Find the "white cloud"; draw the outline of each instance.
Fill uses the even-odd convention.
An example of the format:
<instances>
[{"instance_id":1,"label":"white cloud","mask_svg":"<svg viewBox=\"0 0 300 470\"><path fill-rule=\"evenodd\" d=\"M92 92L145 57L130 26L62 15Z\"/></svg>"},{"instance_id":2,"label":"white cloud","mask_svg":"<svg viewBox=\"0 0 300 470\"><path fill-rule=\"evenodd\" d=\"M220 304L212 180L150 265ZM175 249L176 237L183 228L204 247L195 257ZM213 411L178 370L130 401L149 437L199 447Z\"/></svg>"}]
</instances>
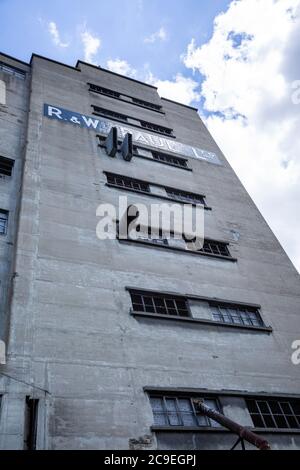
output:
<instances>
[{"instance_id":1,"label":"white cloud","mask_svg":"<svg viewBox=\"0 0 300 470\"><path fill-rule=\"evenodd\" d=\"M52 21L50 21L47 26L48 26L48 32L50 33L53 43L57 46L62 48L66 48L69 47L69 43L62 42L56 23Z\"/></svg>"},{"instance_id":2,"label":"white cloud","mask_svg":"<svg viewBox=\"0 0 300 470\"><path fill-rule=\"evenodd\" d=\"M292 103L293 81L300 78L300 0L233 0L226 12L216 17L212 37L207 43L198 48L194 40L190 43L183 59L186 66L200 72L204 78L201 91L204 98L204 108L211 113L206 122L209 129L220 145L228 159L297 267L300 269L300 247L298 237L300 229L299 204L300 196L300 142L298 134L300 127L300 106Z\"/></svg>"},{"instance_id":3,"label":"white cloud","mask_svg":"<svg viewBox=\"0 0 300 470\"><path fill-rule=\"evenodd\" d=\"M199 84L191 78L185 77L181 74L177 74L172 80L162 80L155 78L150 72L147 81L158 88L158 92L161 97L167 98L184 104L189 105L194 101L198 101L200 98L200 94L197 88L199 88Z\"/></svg>"},{"instance_id":4,"label":"white cloud","mask_svg":"<svg viewBox=\"0 0 300 470\"><path fill-rule=\"evenodd\" d=\"M200 90L198 82L189 77L185 77L181 74L178 73L172 80L162 80L154 76L149 68L149 64L145 64L143 72L135 69L125 60L117 58L108 60L106 65L109 70L116 73L143 81L157 87L161 97L167 98L188 105L194 101L198 101L200 98Z\"/></svg>"},{"instance_id":5,"label":"white cloud","mask_svg":"<svg viewBox=\"0 0 300 470\"><path fill-rule=\"evenodd\" d=\"M123 75L133 78L135 78L137 74L137 71L132 67L130 65L126 60L122 60L118 58L116 59L109 59L107 62L107 67L110 71Z\"/></svg>"},{"instance_id":6,"label":"white cloud","mask_svg":"<svg viewBox=\"0 0 300 470\"><path fill-rule=\"evenodd\" d=\"M93 34L85 28L81 33L81 40L83 44L84 50L84 60L89 63L96 65L95 58L101 46L101 39Z\"/></svg>"},{"instance_id":7,"label":"white cloud","mask_svg":"<svg viewBox=\"0 0 300 470\"><path fill-rule=\"evenodd\" d=\"M144 42L147 43L154 43L159 40L160 41L165 41L167 38L167 33L164 27L161 27L160 29L144 39Z\"/></svg>"}]
</instances>

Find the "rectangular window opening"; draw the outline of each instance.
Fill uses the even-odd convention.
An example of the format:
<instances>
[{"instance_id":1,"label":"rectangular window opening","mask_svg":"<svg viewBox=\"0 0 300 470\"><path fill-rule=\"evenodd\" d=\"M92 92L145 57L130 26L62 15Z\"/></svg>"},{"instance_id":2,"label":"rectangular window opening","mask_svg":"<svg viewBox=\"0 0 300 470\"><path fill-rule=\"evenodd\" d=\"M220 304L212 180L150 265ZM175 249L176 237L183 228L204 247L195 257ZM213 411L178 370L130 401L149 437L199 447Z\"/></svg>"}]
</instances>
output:
<instances>
[{"instance_id":1,"label":"rectangular window opening","mask_svg":"<svg viewBox=\"0 0 300 470\"><path fill-rule=\"evenodd\" d=\"M25 442L24 442L26 450L36 450L37 436L38 407L39 401L40 400L31 398L32 397L27 396L25 406Z\"/></svg>"}]
</instances>

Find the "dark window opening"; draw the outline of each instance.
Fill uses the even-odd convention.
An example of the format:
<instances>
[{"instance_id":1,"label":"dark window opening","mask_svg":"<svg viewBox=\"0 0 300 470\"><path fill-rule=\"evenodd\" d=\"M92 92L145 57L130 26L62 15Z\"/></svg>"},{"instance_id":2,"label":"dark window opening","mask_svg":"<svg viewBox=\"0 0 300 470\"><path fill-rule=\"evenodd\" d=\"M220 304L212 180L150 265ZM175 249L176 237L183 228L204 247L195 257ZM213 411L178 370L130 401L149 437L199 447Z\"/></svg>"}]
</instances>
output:
<instances>
[{"instance_id":1,"label":"dark window opening","mask_svg":"<svg viewBox=\"0 0 300 470\"><path fill-rule=\"evenodd\" d=\"M37 432L38 408L39 399L33 399L27 396L26 398L25 421L25 442L24 442L26 450L36 450Z\"/></svg>"},{"instance_id":2,"label":"dark window opening","mask_svg":"<svg viewBox=\"0 0 300 470\"><path fill-rule=\"evenodd\" d=\"M150 192L150 188L149 184L139 180L128 177L118 175L110 173L106 173L107 180L108 184L110 184L116 186L120 188L130 189L141 192L145 192L149 193Z\"/></svg>"},{"instance_id":3,"label":"dark window opening","mask_svg":"<svg viewBox=\"0 0 300 470\"><path fill-rule=\"evenodd\" d=\"M120 93L117 92L109 89L92 84L88 84L90 85L90 91L91 91L105 95L115 98L119 98L120 97Z\"/></svg>"},{"instance_id":4,"label":"dark window opening","mask_svg":"<svg viewBox=\"0 0 300 470\"><path fill-rule=\"evenodd\" d=\"M202 414L195 410L193 398L186 396L180 396L152 394L149 397L154 419L154 425L157 426L170 427L174 426L191 427L220 427L219 423ZM221 412L217 399L211 398L204 398L204 403L211 408L217 411Z\"/></svg>"},{"instance_id":5,"label":"dark window opening","mask_svg":"<svg viewBox=\"0 0 300 470\"><path fill-rule=\"evenodd\" d=\"M143 293L136 291L130 292L132 303L133 311L140 312L150 313L162 315L168 315L184 317L189 317L190 313L186 299L183 297L175 297L161 294Z\"/></svg>"},{"instance_id":6,"label":"dark window opening","mask_svg":"<svg viewBox=\"0 0 300 470\"><path fill-rule=\"evenodd\" d=\"M89 91L90 91L123 101L125 101L130 104L130 103L141 107L149 109L154 111L161 112L162 108L162 106L153 103L137 98L100 86L94 84L88 83L89 87Z\"/></svg>"},{"instance_id":7,"label":"dark window opening","mask_svg":"<svg viewBox=\"0 0 300 470\"><path fill-rule=\"evenodd\" d=\"M178 190L170 188L166 188L166 193L167 191L168 196L179 201L190 203L197 204L205 205L205 200L204 196L198 195L180 190Z\"/></svg>"},{"instance_id":8,"label":"dark window opening","mask_svg":"<svg viewBox=\"0 0 300 470\"><path fill-rule=\"evenodd\" d=\"M173 134L172 129L168 128L148 122L144 121L140 121L142 127L148 129L148 130L156 132L167 135L171 135Z\"/></svg>"},{"instance_id":9,"label":"dark window opening","mask_svg":"<svg viewBox=\"0 0 300 470\"><path fill-rule=\"evenodd\" d=\"M158 111L160 111L162 107L163 106L158 105L136 98L132 98L132 102L146 108L152 109Z\"/></svg>"},{"instance_id":10,"label":"dark window opening","mask_svg":"<svg viewBox=\"0 0 300 470\"><path fill-rule=\"evenodd\" d=\"M22 70L13 66L6 64L0 61L0 71L2 71L9 74L21 79L25 79L26 73Z\"/></svg>"},{"instance_id":11,"label":"dark window opening","mask_svg":"<svg viewBox=\"0 0 300 470\"><path fill-rule=\"evenodd\" d=\"M127 116L117 112L100 107L92 105L95 115L103 116L127 123L136 127L142 127L157 133L165 135L173 136L173 130L165 127L148 122L142 121L138 118L130 117L132 116ZM129 120L135 121L131 123Z\"/></svg>"},{"instance_id":12,"label":"dark window opening","mask_svg":"<svg viewBox=\"0 0 300 470\"><path fill-rule=\"evenodd\" d=\"M109 110L95 106L93 106L95 114L98 114L113 118L126 122L127 122L128 117L122 114Z\"/></svg>"},{"instance_id":13,"label":"dark window opening","mask_svg":"<svg viewBox=\"0 0 300 470\"><path fill-rule=\"evenodd\" d=\"M187 160L186 160L182 158L154 151L152 151L153 160L154 159L161 162L161 163L165 163L184 168L187 168L188 166Z\"/></svg>"},{"instance_id":14,"label":"dark window opening","mask_svg":"<svg viewBox=\"0 0 300 470\"><path fill-rule=\"evenodd\" d=\"M12 171L14 166L14 160L10 159L0 156L0 178L3 177L9 177L12 175Z\"/></svg>"},{"instance_id":15,"label":"dark window opening","mask_svg":"<svg viewBox=\"0 0 300 470\"><path fill-rule=\"evenodd\" d=\"M254 426L260 428L300 429L300 400L270 399L260 399L247 399L246 401L249 413L250 413Z\"/></svg>"},{"instance_id":16,"label":"dark window opening","mask_svg":"<svg viewBox=\"0 0 300 470\"><path fill-rule=\"evenodd\" d=\"M209 240L205 240L203 244L203 248L199 251L201 251L208 254L218 255L222 256L231 257L227 244L225 243Z\"/></svg>"},{"instance_id":17,"label":"dark window opening","mask_svg":"<svg viewBox=\"0 0 300 470\"><path fill-rule=\"evenodd\" d=\"M250 326L261 327L265 326L257 308L248 307L244 307L237 305L218 305L212 304L211 308L213 320L222 323L242 325Z\"/></svg>"},{"instance_id":18,"label":"dark window opening","mask_svg":"<svg viewBox=\"0 0 300 470\"><path fill-rule=\"evenodd\" d=\"M6 235L7 231L8 221L8 211L2 210L0 208L0 235Z\"/></svg>"}]
</instances>

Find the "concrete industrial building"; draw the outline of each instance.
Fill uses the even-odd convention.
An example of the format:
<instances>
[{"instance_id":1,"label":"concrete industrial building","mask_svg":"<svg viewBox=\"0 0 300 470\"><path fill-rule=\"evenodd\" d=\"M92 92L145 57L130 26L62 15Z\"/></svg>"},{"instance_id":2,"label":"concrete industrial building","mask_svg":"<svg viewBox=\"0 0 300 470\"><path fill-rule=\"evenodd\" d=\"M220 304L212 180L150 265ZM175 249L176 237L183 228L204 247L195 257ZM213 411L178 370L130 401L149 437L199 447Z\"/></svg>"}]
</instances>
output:
<instances>
[{"instance_id":1,"label":"concrete industrial building","mask_svg":"<svg viewBox=\"0 0 300 470\"><path fill-rule=\"evenodd\" d=\"M300 366L292 362L292 343L300 338L299 275L202 122L196 109L160 98L155 87L79 61L74 68L33 54L29 64L0 53L0 308L0 338L6 350L0 366L0 449L229 449L235 442L235 436L193 410L192 397L203 397L207 404L268 439L273 449L300 449ZM202 251L187 250L183 240L99 240L96 235L98 204L111 203L117 207L119 195L127 196L128 204L181 201L205 207L205 242ZM126 159L119 150L113 159L105 147L105 137L116 127L121 145L129 132L133 137L133 157Z\"/></svg>"}]
</instances>

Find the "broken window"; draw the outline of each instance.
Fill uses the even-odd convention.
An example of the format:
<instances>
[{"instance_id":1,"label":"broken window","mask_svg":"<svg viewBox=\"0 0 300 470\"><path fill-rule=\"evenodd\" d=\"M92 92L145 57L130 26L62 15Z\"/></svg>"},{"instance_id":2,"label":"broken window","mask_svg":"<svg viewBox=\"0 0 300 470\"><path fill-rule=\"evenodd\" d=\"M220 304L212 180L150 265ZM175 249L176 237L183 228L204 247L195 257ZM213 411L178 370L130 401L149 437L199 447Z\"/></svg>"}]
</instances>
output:
<instances>
[{"instance_id":1,"label":"broken window","mask_svg":"<svg viewBox=\"0 0 300 470\"><path fill-rule=\"evenodd\" d=\"M246 401L249 412L255 427L259 428L300 429L300 400L270 399L260 399L247 399Z\"/></svg>"},{"instance_id":2,"label":"broken window","mask_svg":"<svg viewBox=\"0 0 300 470\"><path fill-rule=\"evenodd\" d=\"M154 426L165 426L170 427L174 426L191 427L201 427L205 426L212 427L220 427L219 424L208 417L199 413L195 409L192 397L186 396L176 396L170 395L150 394L150 402L152 409L154 420ZM220 411L220 408L217 399L213 398L201 398L204 400L204 404L208 406L213 410Z\"/></svg>"},{"instance_id":3,"label":"broken window","mask_svg":"<svg viewBox=\"0 0 300 470\"><path fill-rule=\"evenodd\" d=\"M186 299L183 297L177 297L169 295L158 294L135 291L130 292L132 303L133 311L140 312L144 312L162 315L167 315L185 317L189 317L190 313Z\"/></svg>"}]
</instances>

